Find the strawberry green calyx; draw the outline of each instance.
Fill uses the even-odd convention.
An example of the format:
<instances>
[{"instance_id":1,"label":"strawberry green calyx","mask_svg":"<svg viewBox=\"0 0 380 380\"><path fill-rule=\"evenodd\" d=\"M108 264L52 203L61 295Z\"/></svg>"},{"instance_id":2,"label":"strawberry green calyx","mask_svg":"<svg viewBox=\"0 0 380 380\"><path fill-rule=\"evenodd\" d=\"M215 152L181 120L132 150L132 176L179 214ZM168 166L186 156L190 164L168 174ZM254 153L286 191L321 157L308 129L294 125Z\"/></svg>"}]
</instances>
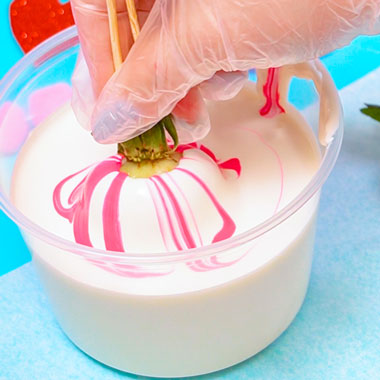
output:
<instances>
[{"instance_id":1,"label":"strawberry green calyx","mask_svg":"<svg viewBox=\"0 0 380 380\"><path fill-rule=\"evenodd\" d=\"M170 171L176 167L180 161L181 155L175 151L178 145L178 135L170 114L150 129L142 134L132 139L118 144L118 153L125 157L121 170L133 177L139 177L144 178ZM167 142L166 132L169 134L173 141L174 146L170 148Z\"/></svg>"},{"instance_id":2,"label":"strawberry green calyx","mask_svg":"<svg viewBox=\"0 0 380 380\"><path fill-rule=\"evenodd\" d=\"M134 162L140 162L144 160L153 160L167 158L178 145L178 136L171 115L168 115L149 130L138 136L130 140L118 144L118 153L124 155L127 160ZM173 141L174 145L173 149L168 147L165 130L170 135Z\"/></svg>"}]
</instances>

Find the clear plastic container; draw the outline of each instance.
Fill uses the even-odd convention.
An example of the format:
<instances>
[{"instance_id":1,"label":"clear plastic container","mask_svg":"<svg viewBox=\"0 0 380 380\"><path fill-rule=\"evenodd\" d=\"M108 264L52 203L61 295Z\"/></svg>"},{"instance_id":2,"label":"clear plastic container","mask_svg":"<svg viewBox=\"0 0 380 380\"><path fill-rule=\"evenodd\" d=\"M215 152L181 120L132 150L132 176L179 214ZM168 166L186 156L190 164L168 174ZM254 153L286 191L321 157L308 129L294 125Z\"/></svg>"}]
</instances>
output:
<instances>
[{"instance_id":1,"label":"clear plastic container","mask_svg":"<svg viewBox=\"0 0 380 380\"><path fill-rule=\"evenodd\" d=\"M322 160L319 170L310 182L294 200L266 221L241 234L212 245L180 252L141 254L112 252L86 247L64 239L38 226L22 214L10 201L11 181L17 156L35 126L70 98L71 78L79 48L76 30L74 26L48 40L28 54L13 67L0 83L0 105L2 112L0 135L2 139L0 159L0 207L20 228L31 251L39 275L62 329L77 346L95 359L118 369L142 375L165 377L189 376L207 373L227 367L251 357L275 340L291 323L302 304L309 281L320 189L333 168L340 149L343 134L342 119L337 120L337 131L333 140L326 148L321 146ZM316 99L313 86L306 84L301 89L297 81L291 89L290 98L297 100L296 92L302 94L302 99ZM316 103L307 107L305 114L311 125L315 124L318 107ZM183 267L198 265L198 271L187 279ZM241 265L240 257L255 256L250 265ZM162 280L166 273L179 273L170 280ZM312 130L317 137L317 127ZM230 264L220 268L220 263Z\"/></svg>"}]
</instances>

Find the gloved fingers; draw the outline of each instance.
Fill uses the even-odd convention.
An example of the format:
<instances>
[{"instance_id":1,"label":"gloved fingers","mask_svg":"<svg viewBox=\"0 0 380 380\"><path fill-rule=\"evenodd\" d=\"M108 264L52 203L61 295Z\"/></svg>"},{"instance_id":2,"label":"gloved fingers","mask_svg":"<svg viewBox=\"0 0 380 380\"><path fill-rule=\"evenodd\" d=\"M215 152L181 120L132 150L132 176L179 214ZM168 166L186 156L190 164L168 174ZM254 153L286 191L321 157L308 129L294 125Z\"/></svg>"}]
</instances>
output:
<instances>
[{"instance_id":1,"label":"gloved fingers","mask_svg":"<svg viewBox=\"0 0 380 380\"><path fill-rule=\"evenodd\" d=\"M112 143L128 140L140 134L149 129L161 119L172 112L179 101L184 98L189 91L198 84L211 77L215 72L215 64L196 69L196 63L188 60L195 58L193 54L184 53L180 45L184 42L176 37L178 20L187 19L180 4L188 5L192 2L158 1L153 7L139 37L119 71L114 74L103 90L96 105L92 119L92 129L94 138L98 141L104 143Z\"/></svg>"},{"instance_id":2,"label":"gloved fingers","mask_svg":"<svg viewBox=\"0 0 380 380\"><path fill-rule=\"evenodd\" d=\"M114 71L112 56L106 0L71 0L71 4L73 13L78 30L79 37L81 45L89 70L92 80L92 85L96 98L108 80L112 75ZM120 43L123 58L126 57L133 43L126 6L125 0L116 0L116 4L118 16L118 24L120 36ZM155 0L136 0L136 6L139 18L140 24L143 25Z\"/></svg>"},{"instance_id":3,"label":"gloved fingers","mask_svg":"<svg viewBox=\"0 0 380 380\"><path fill-rule=\"evenodd\" d=\"M204 103L202 98L201 93L198 87L194 87L189 91L185 97L178 102L172 113L175 116L182 119L189 124L193 124L196 121Z\"/></svg>"},{"instance_id":4,"label":"gloved fingers","mask_svg":"<svg viewBox=\"0 0 380 380\"><path fill-rule=\"evenodd\" d=\"M225 57L218 61L221 68L226 67L235 70L248 70L252 68L262 69L304 62L317 58L349 43L352 39L361 34L373 34L380 33L380 0L305 0L301 1L291 0L273 0L259 1L255 0L237 1L215 1L214 13L220 29L220 37L226 53Z\"/></svg>"},{"instance_id":5,"label":"gloved fingers","mask_svg":"<svg viewBox=\"0 0 380 380\"><path fill-rule=\"evenodd\" d=\"M183 143L190 143L204 138L208 133L210 129L210 120L208 111L200 90L198 87L193 87L185 97L178 102L172 112L173 120L177 130L180 142Z\"/></svg>"},{"instance_id":6,"label":"gloved fingers","mask_svg":"<svg viewBox=\"0 0 380 380\"><path fill-rule=\"evenodd\" d=\"M95 108L91 122L94 136L99 142L110 143L127 140L145 131L171 112L190 89L211 78L219 71L246 71L252 68L268 68L308 61L350 42L358 34L376 33L380 28L380 0L305 0L301 2L294 0L268 0L264 1L250 0L190 0L161 0L156 2L138 40L131 50L121 69L112 77L103 90Z\"/></svg>"},{"instance_id":7,"label":"gloved fingers","mask_svg":"<svg viewBox=\"0 0 380 380\"><path fill-rule=\"evenodd\" d=\"M203 82L199 86L202 95L205 99L217 101L220 100L227 100L232 98L238 94L248 80L248 72L244 71L238 71L230 72L218 71L213 77L208 80Z\"/></svg>"}]
</instances>

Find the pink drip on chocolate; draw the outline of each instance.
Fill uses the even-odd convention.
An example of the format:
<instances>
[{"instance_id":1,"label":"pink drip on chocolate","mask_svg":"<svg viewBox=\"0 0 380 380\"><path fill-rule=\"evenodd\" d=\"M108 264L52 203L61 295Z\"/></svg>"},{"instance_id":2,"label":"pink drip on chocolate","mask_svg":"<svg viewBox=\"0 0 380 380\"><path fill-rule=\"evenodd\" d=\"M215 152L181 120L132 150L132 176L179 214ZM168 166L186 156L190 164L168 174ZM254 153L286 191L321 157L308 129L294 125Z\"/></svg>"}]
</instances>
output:
<instances>
[{"instance_id":1,"label":"pink drip on chocolate","mask_svg":"<svg viewBox=\"0 0 380 380\"><path fill-rule=\"evenodd\" d=\"M103 225L105 246L107 250L123 252L124 250L122 239L121 228L119 217L119 205L120 195L121 189L127 177L126 173L120 172L115 178L112 183L107 193L104 201L103 212Z\"/></svg>"},{"instance_id":2,"label":"pink drip on chocolate","mask_svg":"<svg viewBox=\"0 0 380 380\"><path fill-rule=\"evenodd\" d=\"M66 219L71 223L75 214L75 210L77 206L74 202L75 202L75 195L78 191L82 184L83 184L84 180L82 180L79 184L73 191L70 195L69 200L69 205L73 205L71 207L67 208L64 207L61 202L61 194L63 186L72 179L83 172L89 168L85 168L80 171L73 174L67 177L58 184L55 189L53 193L53 201L55 209L57 213Z\"/></svg>"},{"instance_id":3,"label":"pink drip on chocolate","mask_svg":"<svg viewBox=\"0 0 380 380\"><path fill-rule=\"evenodd\" d=\"M154 186L160 200L160 205L157 204L157 198L152 193L152 198L155 205L156 215L159 223L161 234L166 246L168 241L174 242L176 249L181 250L194 248L203 245L197 224L190 204L186 198L185 194L181 191L179 186L169 173L159 177L155 176L150 179ZM236 226L232 219L218 201L215 196L206 184L198 176L186 169L180 168L175 169L181 171L190 176L206 193L221 217L223 225L220 231L216 233L211 242L215 242L223 240L232 236L236 228ZM215 255L207 259L201 259L187 262L187 266L193 271L202 272L227 267L239 261L241 257L232 261L226 262L220 262ZM190 243L195 241L195 237L189 226L185 217L185 213L173 192L169 188L163 177L169 178L174 186L179 192L183 200L182 206L187 206L187 211L193 221L195 233L198 234L200 245ZM164 225L168 225L170 236L165 235L165 231ZM177 235L175 226L178 226L179 236ZM163 208L164 212L158 211ZM168 197L168 202L164 197Z\"/></svg>"},{"instance_id":4,"label":"pink drip on chocolate","mask_svg":"<svg viewBox=\"0 0 380 380\"><path fill-rule=\"evenodd\" d=\"M217 164L220 169L224 169L231 170L235 171L238 177L240 177L241 171L241 164L239 159L237 158L227 159L229 160L223 161L219 160L211 150L202 144L200 144L193 142L195 143L192 143L181 145L176 150L182 153L187 150L192 149L198 149L205 153Z\"/></svg>"},{"instance_id":5,"label":"pink drip on chocolate","mask_svg":"<svg viewBox=\"0 0 380 380\"><path fill-rule=\"evenodd\" d=\"M163 218L159 216L162 214L161 213L161 209L160 206L163 206L161 199L158 198L156 194L157 191L152 187L156 185L157 184L152 184L148 182L147 184L150 195L154 205L161 236L163 240L165 247L167 251L170 251L169 239L167 235L165 227Z\"/></svg>"},{"instance_id":6,"label":"pink drip on chocolate","mask_svg":"<svg viewBox=\"0 0 380 380\"><path fill-rule=\"evenodd\" d=\"M160 268L156 272L152 271L148 271L144 268L132 265L126 264L123 262L123 258L117 258L111 257L101 258L97 259L92 257L86 257L86 260L105 271L119 276L126 277L136 278L140 279L143 278L163 276L168 274L172 272L172 269L164 271Z\"/></svg>"},{"instance_id":7,"label":"pink drip on chocolate","mask_svg":"<svg viewBox=\"0 0 380 380\"><path fill-rule=\"evenodd\" d=\"M279 101L280 96L279 91L279 68L269 68L268 71L266 83L263 87L263 93L266 99L266 103L260 110L260 115L267 117L273 117L281 113L285 112L284 108L281 105Z\"/></svg>"},{"instance_id":8,"label":"pink drip on chocolate","mask_svg":"<svg viewBox=\"0 0 380 380\"><path fill-rule=\"evenodd\" d=\"M114 156L94 166L86 176L75 188L71 194L68 201L70 207L66 208L62 205L61 198L61 191L64 185L71 179L83 171L77 173L68 177L59 183L53 194L53 201L56 211L63 217L67 219L73 224L73 228L75 240L78 243L92 247L89 232L89 216L91 199L94 191L99 182L109 174L120 169L121 163L121 156Z\"/></svg>"},{"instance_id":9,"label":"pink drip on chocolate","mask_svg":"<svg viewBox=\"0 0 380 380\"><path fill-rule=\"evenodd\" d=\"M122 155L109 157L109 158L97 164L71 175L59 183L55 189L53 195L53 201L56 212L73 224L74 237L76 242L82 244L92 247L89 231L89 215L90 205L93 193L97 185L107 176L112 173L116 174L105 197L103 207L103 222L104 240L106 249L117 252L124 252L119 215L119 205L121 188L128 176L120 171L122 163ZM106 271L120 276L124 276L136 278L142 278L166 275L171 271L148 271L137 266L126 264L123 262L123 258L108 257L96 258L83 255L87 261ZM62 188L72 179L86 171L89 170L85 176L73 190L68 199L68 203L69 207L64 207L61 201L62 197Z\"/></svg>"},{"instance_id":10,"label":"pink drip on chocolate","mask_svg":"<svg viewBox=\"0 0 380 380\"><path fill-rule=\"evenodd\" d=\"M127 175L120 171L122 163L122 155L117 155L69 176L58 184L53 195L53 202L57 213L73 224L73 230L75 242L92 247L93 245L90 238L90 207L94 191L101 181L109 175L116 174L111 183L104 199L102 216L104 244L107 250L118 252L125 252L119 216L120 202L120 196L123 185L127 186ZM171 242L177 250L192 249L204 245L192 208L181 188L170 174L163 174L146 180L154 205L162 239L168 250ZM235 223L203 180L194 173L184 168L175 168L191 178L196 186L200 186L221 218L222 226L208 243L214 243L231 237L236 229ZM118 275L138 278L163 275L169 272L149 272L137 266L125 264L119 259L113 257L97 259L86 255L86 259L100 268ZM181 152L191 149L199 149L214 161L220 169L234 170L239 177L241 170L240 161L236 158L222 162L218 160L212 151L202 145L194 144L183 145L177 149ZM209 270L231 265L231 263L219 263L216 258L211 258L210 262L198 260L188 264L189 268L199 271ZM62 203L62 189L72 180L84 173L84 176L74 188L68 197L66 208ZM166 181L166 177L170 180L170 184ZM164 229L166 224L169 229ZM165 232L169 230L169 235Z\"/></svg>"},{"instance_id":11,"label":"pink drip on chocolate","mask_svg":"<svg viewBox=\"0 0 380 380\"><path fill-rule=\"evenodd\" d=\"M182 250L184 249L180 243L177 236L175 229L173 220L172 220L168 205L165 199L162 191L157 183L151 178L150 180L152 181L157 191L160 200L163 206L165 213L166 219L168 222L172 240L174 243L177 250ZM157 214L157 218L160 220L160 224L161 224L163 219L160 215L161 214ZM156 209L157 211L157 206Z\"/></svg>"},{"instance_id":12,"label":"pink drip on chocolate","mask_svg":"<svg viewBox=\"0 0 380 380\"><path fill-rule=\"evenodd\" d=\"M189 212L191 220L193 223L199 244L196 245L198 246L202 246L204 245L202 239L196 219L193 211L189 201L188 200L182 189L169 173L167 173L167 176L171 182L173 186L174 186L181 196Z\"/></svg>"},{"instance_id":13,"label":"pink drip on chocolate","mask_svg":"<svg viewBox=\"0 0 380 380\"><path fill-rule=\"evenodd\" d=\"M170 202L171 205L174 212L175 218L180 230L181 235L185 243L186 248L189 249L196 248L195 240L192 235L185 216L183 211L176 197L170 188L161 176L155 176L151 179L158 182L163 189Z\"/></svg>"},{"instance_id":14,"label":"pink drip on chocolate","mask_svg":"<svg viewBox=\"0 0 380 380\"><path fill-rule=\"evenodd\" d=\"M53 201L56 212L73 224L73 229L75 240L78 243L92 247L89 230L89 222L90 206L93 193L98 184L107 176L112 173L118 173L111 185L104 200L103 213L104 238L106 249L114 251L124 251L121 236L118 207L121 188L127 176L126 174L119 172L121 166L122 156L112 156L98 164L69 176L58 184L53 194ZM69 208L65 208L62 204L62 189L68 182L76 176L88 169L89 171L71 193L68 199Z\"/></svg>"}]
</instances>

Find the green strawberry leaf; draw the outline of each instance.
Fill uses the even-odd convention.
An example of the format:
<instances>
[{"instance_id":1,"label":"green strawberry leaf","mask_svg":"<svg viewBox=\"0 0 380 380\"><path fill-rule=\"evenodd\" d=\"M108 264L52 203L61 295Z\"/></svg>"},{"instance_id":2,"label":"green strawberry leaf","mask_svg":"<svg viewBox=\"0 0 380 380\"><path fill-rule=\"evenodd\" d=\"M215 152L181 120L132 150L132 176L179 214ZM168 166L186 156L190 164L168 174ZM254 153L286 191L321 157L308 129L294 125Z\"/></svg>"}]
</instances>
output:
<instances>
[{"instance_id":1,"label":"green strawberry leaf","mask_svg":"<svg viewBox=\"0 0 380 380\"><path fill-rule=\"evenodd\" d=\"M380 106L378 105L369 104L365 104L366 106L366 108L362 108L360 111L364 114L380 122Z\"/></svg>"}]
</instances>

